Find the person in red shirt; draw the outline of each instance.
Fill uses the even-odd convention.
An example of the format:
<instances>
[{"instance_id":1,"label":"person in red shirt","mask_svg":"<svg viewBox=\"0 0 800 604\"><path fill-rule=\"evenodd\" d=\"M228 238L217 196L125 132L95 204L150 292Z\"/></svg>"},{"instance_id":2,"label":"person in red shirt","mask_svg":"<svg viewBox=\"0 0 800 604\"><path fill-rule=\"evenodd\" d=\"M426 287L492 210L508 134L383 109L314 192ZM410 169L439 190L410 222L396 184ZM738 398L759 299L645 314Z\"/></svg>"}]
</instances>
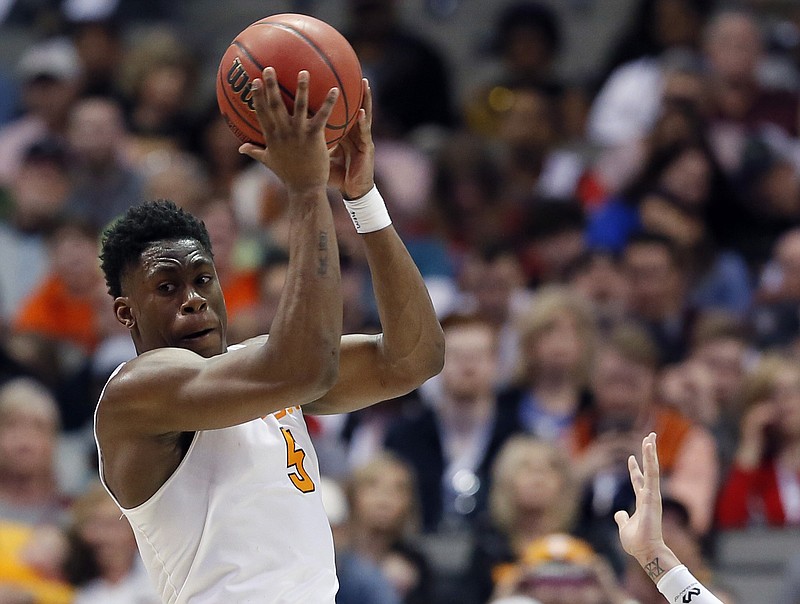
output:
<instances>
[{"instance_id":1,"label":"person in red shirt","mask_svg":"<svg viewBox=\"0 0 800 604\"><path fill-rule=\"evenodd\" d=\"M773 526L800 525L800 370L785 357L773 356L764 359L743 386L744 397L749 404L740 421L740 438L733 464L721 491L716 512L717 525L723 529L744 527L753 524L765 524Z\"/></svg>"}]
</instances>

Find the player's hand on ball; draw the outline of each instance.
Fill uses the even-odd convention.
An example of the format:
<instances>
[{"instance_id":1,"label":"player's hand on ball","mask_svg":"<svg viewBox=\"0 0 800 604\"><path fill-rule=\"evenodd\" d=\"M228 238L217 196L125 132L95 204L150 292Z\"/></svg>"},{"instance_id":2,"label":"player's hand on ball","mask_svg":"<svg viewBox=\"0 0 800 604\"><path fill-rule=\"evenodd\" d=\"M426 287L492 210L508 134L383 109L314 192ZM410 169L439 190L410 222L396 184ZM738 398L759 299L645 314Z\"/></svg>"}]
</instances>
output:
<instances>
[{"instance_id":1,"label":"player's hand on ball","mask_svg":"<svg viewBox=\"0 0 800 604\"><path fill-rule=\"evenodd\" d=\"M330 185L339 189L344 197L351 199L356 199L366 194L374 186L374 143L371 132L373 112L372 94L366 77L362 80L363 90L363 101L362 106L357 115L356 123L347 134L331 152Z\"/></svg>"},{"instance_id":2,"label":"player's hand on ball","mask_svg":"<svg viewBox=\"0 0 800 604\"><path fill-rule=\"evenodd\" d=\"M298 75L294 111L290 113L282 99L274 68L268 67L263 70L263 79L255 79L252 85L254 108L265 140L269 141L269 148L263 148L251 143L244 143L239 151L269 167L284 183L289 191L306 190L326 185L329 177L330 161L324 134L325 125L338 96L338 88L331 89L319 111L312 116L308 116L308 102L309 76L308 71L301 71Z\"/></svg>"}]
</instances>

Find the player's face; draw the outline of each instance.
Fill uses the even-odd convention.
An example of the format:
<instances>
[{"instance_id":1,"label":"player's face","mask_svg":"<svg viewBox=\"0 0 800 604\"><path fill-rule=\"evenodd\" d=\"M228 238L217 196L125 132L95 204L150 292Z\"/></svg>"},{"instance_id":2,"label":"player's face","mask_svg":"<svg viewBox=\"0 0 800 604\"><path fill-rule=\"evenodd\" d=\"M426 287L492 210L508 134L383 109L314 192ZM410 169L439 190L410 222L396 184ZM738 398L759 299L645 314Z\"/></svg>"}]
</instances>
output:
<instances>
[{"instance_id":1,"label":"player's face","mask_svg":"<svg viewBox=\"0 0 800 604\"><path fill-rule=\"evenodd\" d=\"M139 353L158 348L169 347L186 348L208 358L226 351L226 330L227 318L224 300L212 258L197 241L190 239L157 242L143 252L137 265L125 274L123 280L123 295L114 302L118 320L129 328Z\"/></svg>"}]
</instances>

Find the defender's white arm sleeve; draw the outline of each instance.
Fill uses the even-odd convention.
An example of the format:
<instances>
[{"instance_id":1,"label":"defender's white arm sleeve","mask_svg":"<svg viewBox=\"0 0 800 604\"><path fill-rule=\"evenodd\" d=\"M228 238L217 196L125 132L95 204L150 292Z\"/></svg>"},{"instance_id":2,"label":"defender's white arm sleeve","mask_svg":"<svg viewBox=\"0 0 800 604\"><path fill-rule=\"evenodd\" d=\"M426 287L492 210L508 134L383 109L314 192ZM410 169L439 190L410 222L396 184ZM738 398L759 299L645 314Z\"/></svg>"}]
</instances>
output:
<instances>
[{"instance_id":1,"label":"defender's white arm sleeve","mask_svg":"<svg viewBox=\"0 0 800 604\"><path fill-rule=\"evenodd\" d=\"M716 597L695 578L683 564L669 570L657 583L657 588L671 604L724 604Z\"/></svg>"}]
</instances>

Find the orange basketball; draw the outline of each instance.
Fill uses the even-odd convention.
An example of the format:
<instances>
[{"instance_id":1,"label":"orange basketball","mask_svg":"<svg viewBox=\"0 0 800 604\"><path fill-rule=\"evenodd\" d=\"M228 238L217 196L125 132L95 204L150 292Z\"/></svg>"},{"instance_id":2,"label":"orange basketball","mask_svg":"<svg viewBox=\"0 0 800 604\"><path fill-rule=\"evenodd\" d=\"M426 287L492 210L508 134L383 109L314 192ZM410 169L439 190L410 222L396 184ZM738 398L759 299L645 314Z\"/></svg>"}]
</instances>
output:
<instances>
[{"instance_id":1,"label":"orange basketball","mask_svg":"<svg viewBox=\"0 0 800 604\"><path fill-rule=\"evenodd\" d=\"M221 111L233 133L243 142L266 145L253 108L251 85L254 78L260 77L264 68L270 66L275 69L280 89L289 111L293 110L298 71L305 70L310 73L309 94L309 112L317 111L331 88L338 87L340 93L324 131L329 149L345 136L356 120L362 100L362 71L357 55L343 35L327 23L307 15L286 13L274 15L253 23L238 34L224 54L219 66L216 87L217 100Z\"/></svg>"}]
</instances>

